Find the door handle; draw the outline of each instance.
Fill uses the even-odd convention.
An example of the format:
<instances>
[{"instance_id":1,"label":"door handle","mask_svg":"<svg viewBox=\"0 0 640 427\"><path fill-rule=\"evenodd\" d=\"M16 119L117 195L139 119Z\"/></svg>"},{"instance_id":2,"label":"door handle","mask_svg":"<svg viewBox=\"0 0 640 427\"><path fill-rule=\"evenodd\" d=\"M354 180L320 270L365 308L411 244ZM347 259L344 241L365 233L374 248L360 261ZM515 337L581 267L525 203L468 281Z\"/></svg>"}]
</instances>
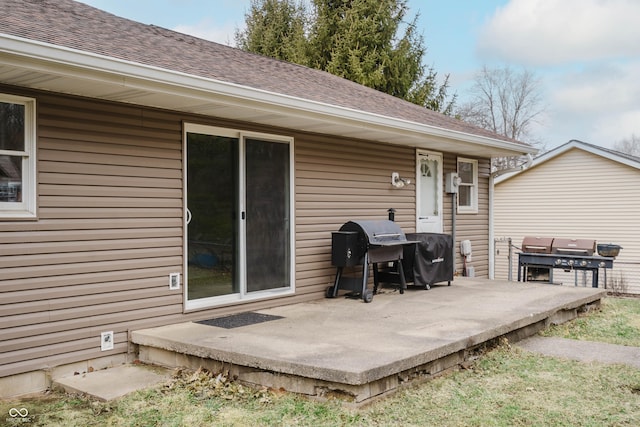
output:
<instances>
[{"instance_id":1,"label":"door handle","mask_svg":"<svg viewBox=\"0 0 640 427\"><path fill-rule=\"evenodd\" d=\"M192 215L189 209L187 207L186 212L186 222L187 226L191 221L192 217Z\"/></svg>"}]
</instances>

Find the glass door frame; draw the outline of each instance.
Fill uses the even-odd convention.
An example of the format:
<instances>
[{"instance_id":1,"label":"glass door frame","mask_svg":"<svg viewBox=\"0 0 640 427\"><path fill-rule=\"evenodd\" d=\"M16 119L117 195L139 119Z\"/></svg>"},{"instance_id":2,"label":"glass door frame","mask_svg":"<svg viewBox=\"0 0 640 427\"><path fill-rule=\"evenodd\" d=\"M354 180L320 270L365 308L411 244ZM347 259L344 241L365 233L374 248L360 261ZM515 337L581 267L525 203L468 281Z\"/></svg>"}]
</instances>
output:
<instances>
[{"instance_id":1,"label":"glass door frame","mask_svg":"<svg viewBox=\"0 0 640 427\"><path fill-rule=\"evenodd\" d=\"M285 296L295 293L295 209L294 138L280 135L246 131L184 122L183 127L183 261L183 289L184 311L189 311L209 308L237 302L245 302L277 296ZM187 155L187 133L193 133L233 138L237 138L239 142L239 165L238 172L239 200L238 213L245 214L247 205L246 194L246 172L245 143L246 139L256 139L264 141L287 144L289 148L289 259L289 287L247 292L246 249L246 218L242 218L238 222L238 276L240 291L232 294L189 300L188 295L188 227L189 213L187 204L188 200L187 175L188 160Z\"/></svg>"},{"instance_id":2,"label":"glass door frame","mask_svg":"<svg viewBox=\"0 0 640 427\"><path fill-rule=\"evenodd\" d=\"M428 232L443 233L444 226L443 197L443 177L444 157L442 153L423 150L416 150L416 175L415 179L416 185L416 232L423 232L422 228L423 224L435 224L435 229L427 231ZM437 180L437 202L439 215L438 216L438 221L428 222L421 222L420 215L422 192L420 175L421 173L421 156L435 157L438 158L439 166Z\"/></svg>"}]
</instances>

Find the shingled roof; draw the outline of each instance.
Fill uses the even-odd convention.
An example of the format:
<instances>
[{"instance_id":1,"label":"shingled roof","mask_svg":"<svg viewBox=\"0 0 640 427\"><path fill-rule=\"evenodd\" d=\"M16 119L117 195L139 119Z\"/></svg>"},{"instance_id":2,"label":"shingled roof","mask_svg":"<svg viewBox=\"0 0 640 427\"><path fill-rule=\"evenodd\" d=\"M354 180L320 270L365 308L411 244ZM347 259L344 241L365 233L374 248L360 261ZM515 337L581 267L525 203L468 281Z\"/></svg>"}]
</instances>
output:
<instances>
[{"instance_id":1,"label":"shingled roof","mask_svg":"<svg viewBox=\"0 0 640 427\"><path fill-rule=\"evenodd\" d=\"M524 152L535 152L529 146L505 137L325 72L250 53L234 48L162 28L125 19L72 0L3 0L0 4L0 32L12 37L65 48L173 72L289 97L371 114L386 119L425 125L506 143L507 148L520 149Z\"/></svg>"}]
</instances>

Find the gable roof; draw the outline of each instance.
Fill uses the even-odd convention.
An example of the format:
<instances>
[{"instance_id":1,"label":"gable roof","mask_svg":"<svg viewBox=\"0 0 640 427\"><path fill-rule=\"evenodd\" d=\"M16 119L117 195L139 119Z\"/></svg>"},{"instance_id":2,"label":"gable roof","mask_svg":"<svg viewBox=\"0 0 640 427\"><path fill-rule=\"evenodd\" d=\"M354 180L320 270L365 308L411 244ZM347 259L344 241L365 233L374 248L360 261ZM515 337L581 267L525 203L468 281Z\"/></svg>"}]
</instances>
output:
<instances>
[{"instance_id":1,"label":"gable roof","mask_svg":"<svg viewBox=\"0 0 640 427\"><path fill-rule=\"evenodd\" d=\"M20 86L240 120L311 132L337 135L488 157L492 156L534 153L538 150L530 146L327 73L262 56L158 27L125 19L72 0L3 0L0 4L0 82Z\"/></svg>"},{"instance_id":2,"label":"gable roof","mask_svg":"<svg viewBox=\"0 0 640 427\"><path fill-rule=\"evenodd\" d=\"M578 149L610 160L640 170L640 157L635 156L625 153L576 140L572 140L535 158L528 168L504 174L495 178L495 184L498 184L541 164L553 159L573 149Z\"/></svg>"}]
</instances>

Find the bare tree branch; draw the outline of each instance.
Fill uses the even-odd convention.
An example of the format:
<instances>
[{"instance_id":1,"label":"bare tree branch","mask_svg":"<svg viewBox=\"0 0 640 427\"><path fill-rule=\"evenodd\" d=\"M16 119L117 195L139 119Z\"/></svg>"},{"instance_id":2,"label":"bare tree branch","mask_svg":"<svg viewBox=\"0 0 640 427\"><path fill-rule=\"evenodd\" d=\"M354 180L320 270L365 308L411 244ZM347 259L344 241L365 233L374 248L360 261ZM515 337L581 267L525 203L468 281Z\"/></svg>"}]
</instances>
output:
<instances>
[{"instance_id":1,"label":"bare tree branch","mask_svg":"<svg viewBox=\"0 0 640 427\"><path fill-rule=\"evenodd\" d=\"M545 111L542 101L540 81L533 72L526 70L519 73L515 72L509 67L501 68L488 68L486 65L476 74L474 84L470 91L470 100L460 106L456 112L457 116L463 120L513 139L538 145L530 134L531 127ZM505 158L503 159L494 159L493 165L494 169L505 169L515 166L517 158Z\"/></svg>"},{"instance_id":2,"label":"bare tree branch","mask_svg":"<svg viewBox=\"0 0 640 427\"><path fill-rule=\"evenodd\" d=\"M635 134L632 134L631 137L623 139L613 144L613 148L618 151L635 156L640 157L640 137Z\"/></svg>"}]
</instances>

